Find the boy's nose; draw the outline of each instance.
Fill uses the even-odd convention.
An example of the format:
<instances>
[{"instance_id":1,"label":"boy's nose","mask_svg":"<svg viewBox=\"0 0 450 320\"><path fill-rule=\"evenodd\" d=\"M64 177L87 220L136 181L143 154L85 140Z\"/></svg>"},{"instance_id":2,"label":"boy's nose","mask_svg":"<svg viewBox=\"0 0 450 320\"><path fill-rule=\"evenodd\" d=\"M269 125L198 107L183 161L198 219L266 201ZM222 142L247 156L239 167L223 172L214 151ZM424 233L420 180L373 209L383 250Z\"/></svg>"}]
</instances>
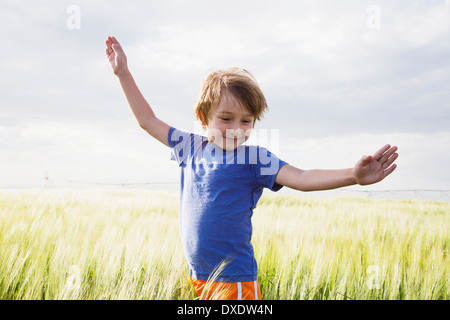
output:
<instances>
[{"instance_id":1,"label":"boy's nose","mask_svg":"<svg viewBox=\"0 0 450 320\"><path fill-rule=\"evenodd\" d=\"M242 125L238 120L237 122L233 124L233 128L236 133L239 134L240 134L245 131Z\"/></svg>"}]
</instances>

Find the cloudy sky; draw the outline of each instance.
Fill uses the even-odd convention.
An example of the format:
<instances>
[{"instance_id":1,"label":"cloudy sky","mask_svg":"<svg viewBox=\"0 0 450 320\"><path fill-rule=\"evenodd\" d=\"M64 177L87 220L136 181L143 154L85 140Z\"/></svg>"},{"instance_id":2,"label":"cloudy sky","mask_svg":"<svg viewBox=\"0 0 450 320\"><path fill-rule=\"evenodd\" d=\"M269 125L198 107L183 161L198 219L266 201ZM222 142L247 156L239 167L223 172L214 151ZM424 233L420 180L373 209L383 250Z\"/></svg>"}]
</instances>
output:
<instances>
[{"instance_id":1,"label":"cloudy sky","mask_svg":"<svg viewBox=\"0 0 450 320\"><path fill-rule=\"evenodd\" d=\"M138 126L127 104L116 77L112 73L103 52L107 35L114 35L121 43L128 57L129 66L141 90L159 118L183 130L198 131L193 112L193 102L197 96L201 82L210 69L235 66L244 67L254 74L267 98L270 110L256 127L252 143L264 144L284 160L303 169L352 167L361 156L372 153L387 143L398 145L400 155L397 172L372 189L450 189L450 1L375 1L370 0L330 1L201 0L133 1L36 1L0 0L0 187L43 187L45 175L53 187L87 186L91 183L177 183L179 171L167 148L150 137Z\"/></svg>"}]
</instances>

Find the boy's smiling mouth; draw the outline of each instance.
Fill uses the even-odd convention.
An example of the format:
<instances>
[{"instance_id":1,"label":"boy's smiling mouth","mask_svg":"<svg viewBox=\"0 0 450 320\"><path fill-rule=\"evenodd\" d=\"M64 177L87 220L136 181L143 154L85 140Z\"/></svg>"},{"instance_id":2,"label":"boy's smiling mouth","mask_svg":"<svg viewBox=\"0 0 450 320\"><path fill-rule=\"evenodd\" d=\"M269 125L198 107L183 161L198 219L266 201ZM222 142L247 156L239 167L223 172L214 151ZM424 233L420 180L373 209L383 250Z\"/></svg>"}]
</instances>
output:
<instances>
[{"instance_id":1,"label":"boy's smiling mouth","mask_svg":"<svg viewBox=\"0 0 450 320\"><path fill-rule=\"evenodd\" d=\"M227 136L226 134L223 134L219 135L212 135L209 139L209 143L214 143L223 149L230 150L229 148L235 149L242 144L247 141L249 137L245 135L241 136Z\"/></svg>"},{"instance_id":2,"label":"boy's smiling mouth","mask_svg":"<svg viewBox=\"0 0 450 320\"><path fill-rule=\"evenodd\" d=\"M240 142L241 143L245 142L247 140L245 136L231 136L227 137L226 135L222 137L224 138L224 139L228 141L232 141L232 142L236 143Z\"/></svg>"}]
</instances>

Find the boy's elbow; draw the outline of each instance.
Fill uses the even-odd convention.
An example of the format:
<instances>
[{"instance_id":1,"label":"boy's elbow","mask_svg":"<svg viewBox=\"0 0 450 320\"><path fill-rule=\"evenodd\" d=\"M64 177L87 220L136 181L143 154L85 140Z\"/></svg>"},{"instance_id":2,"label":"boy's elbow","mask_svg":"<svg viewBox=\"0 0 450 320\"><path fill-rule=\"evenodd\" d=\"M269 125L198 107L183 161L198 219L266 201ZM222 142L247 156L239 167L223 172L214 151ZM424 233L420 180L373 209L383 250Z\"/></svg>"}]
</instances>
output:
<instances>
[{"instance_id":1,"label":"boy's elbow","mask_svg":"<svg viewBox=\"0 0 450 320\"><path fill-rule=\"evenodd\" d=\"M145 118L138 121L139 126L143 129L143 130L148 131L151 129L152 125L152 120L155 119L156 119L156 117L152 117L150 118Z\"/></svg>"},{"instance_id":2,"label":"boy's elbow","mask_svg":"<svg viewBox=\"0 0 450 320\"><path fill-rule=\"evenodd\" d=\"M315 189L308 187L308 186L298 182L296 182L291 185L292 186L287 186L297 191L304 192L309 192L316 191Z\"/></svg>"},{"instance_id":3,"label":"boy's elbow","mask_svg":"<svg viewBox=\"0 0 450 320\"><path fill-rule=\"evenodd\" d=\"M147 131L148 126L147 126L145 122L140 122L138 123L140 127L141 128L146 131Z\"/></svg>"}]
</instances>

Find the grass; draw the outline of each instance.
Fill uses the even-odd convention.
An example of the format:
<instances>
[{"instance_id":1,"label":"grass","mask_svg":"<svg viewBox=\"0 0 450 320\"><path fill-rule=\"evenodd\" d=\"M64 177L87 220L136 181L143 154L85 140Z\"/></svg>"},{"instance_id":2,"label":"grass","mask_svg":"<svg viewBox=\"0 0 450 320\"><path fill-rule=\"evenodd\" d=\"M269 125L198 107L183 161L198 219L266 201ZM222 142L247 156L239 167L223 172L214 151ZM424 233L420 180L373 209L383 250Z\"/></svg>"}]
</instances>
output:
<instances>
[{"instance_id":1,"label":"grass","mask_svg":"<svg viewBox=\"0 0 450 320\"><path fill-rule=\"evenodd\" d=\"M140 190L0 190L0 299L195 299L195 294L187 279L188 269L183 256L178 226L178 193ZM263 195L253 216L254 232L252 240L259 267L259 278L263 299L450 299L450 202L412 200L408 201L374 200L359 198L321 198L298 196L283 196L270 193Z\"/></svg>"}]
</instances>

